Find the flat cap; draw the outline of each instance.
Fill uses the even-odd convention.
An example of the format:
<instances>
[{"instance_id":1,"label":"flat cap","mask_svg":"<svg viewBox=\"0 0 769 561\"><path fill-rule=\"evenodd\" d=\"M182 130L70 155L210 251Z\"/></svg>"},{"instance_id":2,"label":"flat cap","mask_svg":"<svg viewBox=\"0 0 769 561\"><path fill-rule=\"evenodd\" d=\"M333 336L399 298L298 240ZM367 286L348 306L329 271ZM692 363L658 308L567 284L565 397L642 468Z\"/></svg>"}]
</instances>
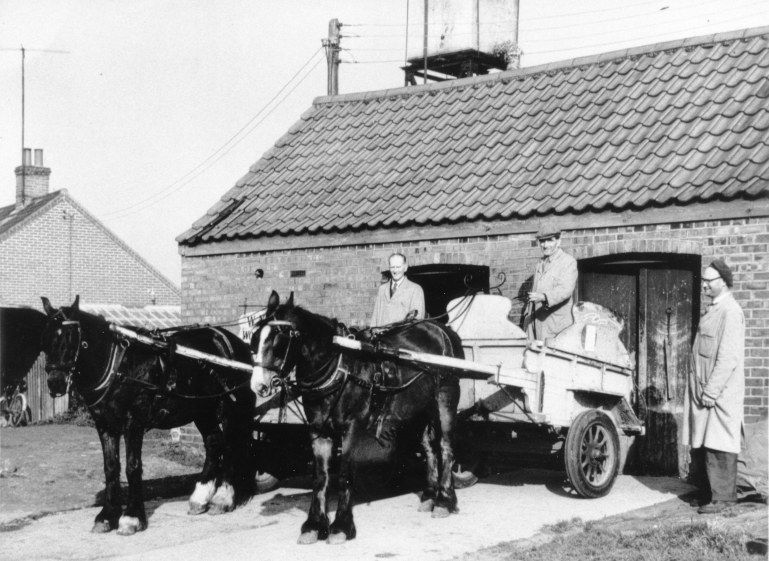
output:
<instances>
[{"instance_id":1,"label":"flat cap","mask_svg":"<svg viewBox=\"0 0 769 561\"><path fill-rule=\"evenodd\" d=\"M535 235L536 239L544 239L561 235L561 231L559 227L552 221L546 221L541 223L539 229Z\"/></svg>"},{"instance_id":2,"label":"flat cap","mask_svg":"<svg viewBox=\"0 0 769 561\"><path fill-rule=\"evenodd\" d=\"M733 288L733 274L731 268L726 264L724 260L720 259L716 259L710 263L710 267L716 270L729 288Z\"/></svg>"}]
</instances>

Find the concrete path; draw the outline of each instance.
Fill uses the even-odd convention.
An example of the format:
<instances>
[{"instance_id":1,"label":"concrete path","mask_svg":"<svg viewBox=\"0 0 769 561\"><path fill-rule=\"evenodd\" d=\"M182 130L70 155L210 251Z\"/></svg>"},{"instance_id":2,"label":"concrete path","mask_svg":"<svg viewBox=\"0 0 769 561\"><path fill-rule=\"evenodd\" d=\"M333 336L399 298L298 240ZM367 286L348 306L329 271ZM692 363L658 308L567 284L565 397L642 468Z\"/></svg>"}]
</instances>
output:
<instances>
[{"instance_id":1,"label":"concrete path","mask_svg":"<svg viewBox=\"0 0 769 561\"><path fill-rule=\"evenodd\" d=\"M534 470L522 470L489 478L471 488L458 491L460 513L445 519L435 519L417 511L418 497L412 493L357 504L354 510L358 532L358 538L338 547L322 543L300 547L296 542L309 505L309 490L286 487L256 497L247 505L230 514L219 516L187 516L187 501L147 502L150 528L134 536L96 535L88 533L98 509L92 508L51 515L21 525L15 530L2 533L4 561L52 559L102 559L156 561L230 560L279 561L297 560L330 561L374 561L385 558L439 561L506 541L531 537L545 525L579 516L585 522L659 503L692 490L690 486L673 478L659 478L620 476L608 497L591 500L581 499L565 491L563 473Z\"/></svg>"}]
</instances>

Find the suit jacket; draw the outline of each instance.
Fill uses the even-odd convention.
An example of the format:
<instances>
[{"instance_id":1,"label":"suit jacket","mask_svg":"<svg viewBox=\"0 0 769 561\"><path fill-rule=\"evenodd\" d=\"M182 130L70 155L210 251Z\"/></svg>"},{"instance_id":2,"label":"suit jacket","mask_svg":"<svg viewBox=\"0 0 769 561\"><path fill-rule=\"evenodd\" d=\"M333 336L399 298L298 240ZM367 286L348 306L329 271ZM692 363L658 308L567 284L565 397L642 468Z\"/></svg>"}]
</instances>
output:
<instances>
[{"instance_id":1,"label":"suit jacket","mask_svg":"<svg viewBox=\"0 0 769 561\"><path fill-rule=\"evenodd\" d=\"M546 297L546 302L533 304L534 310L533 317L531 313L531 305L527 306L527 315L525 321L525 326L529 339L534 339L546 341L573 324L572 308L573 304L573 295L578 277L577 264L575 259L558 248L549 260L543 257L537 265L534 277L532 292L544 293Z\"/></svg>"},{"instance_id":2,"label":"suit jacket","mask_svg":"<svg viewBox=\"0 0 769 561\"><path fill-rule=\"evenodd\" d=\"M385 283L380 286L375 304L371 322L371 327L377 327L404 320L410 311L416 309L418 319L425 318L425 307L423 290L419 285L404 278L394 295L390 298L390 287L392 281Z\"/></svg>"},{"instance_id":3,"label":"suit jacket","mask_svg":"<svg viewBox=\"0 0 769 561\"><path fill-rule=\"evenodd\" d=\"M712 306L701 319L692 350L691 366L687 381L687 390L684 402L684 424L683 441L695 448L704 447L725 452L740 453L744 410L744 356L745 322L743 311L730 292L725 298ZM703 407L701 400L704 395L715 400L715 406L711 408Z\"/></svg>"}]
</instances>

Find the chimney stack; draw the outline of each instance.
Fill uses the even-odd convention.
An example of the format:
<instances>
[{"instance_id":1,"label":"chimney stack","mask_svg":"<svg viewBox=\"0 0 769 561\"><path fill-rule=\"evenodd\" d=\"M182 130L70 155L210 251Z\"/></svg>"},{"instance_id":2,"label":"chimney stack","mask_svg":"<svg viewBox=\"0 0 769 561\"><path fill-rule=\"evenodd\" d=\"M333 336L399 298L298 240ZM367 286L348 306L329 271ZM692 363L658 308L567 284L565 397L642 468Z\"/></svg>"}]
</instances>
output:
<instances>
[{"instance_id":1,"label":"chimney stack","mask_svg":"<svg viewBox=\"0 0 769 561\"><path fill-rule=\"evenodd\" d=\"M32 165L32 150L24 148L24 164L15 169L16 179L16 208L21 209L34 199L47 195L49 191L49 177L52 169L44 167L43 162L43 149L36 149L34 155L34 165Z\"/></svg>"}]
</instances>

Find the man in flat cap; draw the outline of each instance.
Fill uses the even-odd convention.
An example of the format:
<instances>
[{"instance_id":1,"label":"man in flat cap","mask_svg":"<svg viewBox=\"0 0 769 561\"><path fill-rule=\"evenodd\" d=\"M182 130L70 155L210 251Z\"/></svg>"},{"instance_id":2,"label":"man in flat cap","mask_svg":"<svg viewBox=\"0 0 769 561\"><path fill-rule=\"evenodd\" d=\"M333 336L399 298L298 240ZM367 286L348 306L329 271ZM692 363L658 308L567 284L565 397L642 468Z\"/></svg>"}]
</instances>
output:
<instances>
[{"instance_id":1,"label":"man in flat cap","mask_svg":"<svg viewBox=\"0 0 769 561\"><path fill-rule=\"evenodd\" d=\"M574 323L572 309L574 292L578 276L576 260L561 249L561 230L552 222L544 222L536 234L536 238L543 253L543 257L539 262L535 271L532 290L529 294L524 323L529 338L546 342Z\"/></svg>"},{"instance_id":2,"label":"man in flat cap","mask_svg":"<svg viewBox=\"0 0 769 561\"><path fill-rule=\"evenodd\" d=\"M684 425L683 442L691 444L693 461L704 460L706 477L701 480L699 501L701 514L718 513L736 502L737 459L740 451L743 420L745 319L741 308L732 295L733 275L728 265L718 258L706 268L702 276L702 287L704 294L713 300L699 324L693 348L684 404Z\"/></svg>"}]
</instances>

